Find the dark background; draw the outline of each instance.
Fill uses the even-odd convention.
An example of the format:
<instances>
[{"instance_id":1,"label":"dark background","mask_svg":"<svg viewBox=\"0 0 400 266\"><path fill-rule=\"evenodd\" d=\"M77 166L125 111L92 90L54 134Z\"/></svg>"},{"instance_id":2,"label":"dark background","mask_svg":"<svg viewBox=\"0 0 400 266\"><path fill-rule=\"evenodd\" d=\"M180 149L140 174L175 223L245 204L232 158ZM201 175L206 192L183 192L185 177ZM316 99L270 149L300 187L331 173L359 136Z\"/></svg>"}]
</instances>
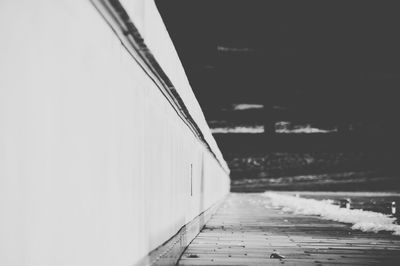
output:
<instances>
[{"instance_id":1,"label":"dark background","mask_svg":"<svg viewBox=\"0 0 400 266\"><path fill-rule=\"evenodd\" d=\"M399 159L397 139L400 132L398 122L399 107L397 93L400 87L400 22L399 9L394 1L317 1L187 0L183 1L159 0L157 4L181 60L194 92L212 129L243 127L264 127L264 133L222 133L214 135L232 171L232 191L260 191L268 189L341 190L400 190L397 180ZM327 133L276 133L275 124L282 121L299 126L309 125L315 128L331 131ZM263 107L236 111L235 104L256 104Z\"/></svg>"}]
</instances>

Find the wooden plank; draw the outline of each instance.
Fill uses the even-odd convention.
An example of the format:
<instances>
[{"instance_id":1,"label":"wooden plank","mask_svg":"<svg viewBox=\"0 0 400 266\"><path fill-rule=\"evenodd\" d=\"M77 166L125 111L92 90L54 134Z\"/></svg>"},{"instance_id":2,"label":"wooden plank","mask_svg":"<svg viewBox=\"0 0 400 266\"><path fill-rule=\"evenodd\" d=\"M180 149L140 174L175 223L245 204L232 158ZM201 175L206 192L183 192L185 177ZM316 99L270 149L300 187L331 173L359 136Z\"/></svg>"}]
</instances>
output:
<instances>
[{"instance_id":1,"label":"wooden plank","mask_svg":"<svg viewBox=\"0 0 400 266\"><path fill-rule=\"evenodd\" d=\"M400 237L384 234L367 233L351 230L349 225L321 219L316 217L283 213L279 208L275 208L268 204L268 200L259 194L231 194L222 205L220 209L214 214L200 233L191 243L185 251L180 260L178 265L315 265L397 265L400 260ZM276 251L285 256L284 260L270 259L270 254Z\"/></svg>"},{"instance_id":2,"label":"wooden plank","mask_svg":"<svg viewBox=\"0 0 400 266\"><path fill-rule=\"evenodd\" d=\"M145 266L150 265L154 266L159 265L175 265L189 244L196 236L211 217L221 205L223 201L221 200L196 217L191 221L181 228L173 237L168 240L163 244L151 252L134 265L139 266Z\"/></svg>"}]
</instances>

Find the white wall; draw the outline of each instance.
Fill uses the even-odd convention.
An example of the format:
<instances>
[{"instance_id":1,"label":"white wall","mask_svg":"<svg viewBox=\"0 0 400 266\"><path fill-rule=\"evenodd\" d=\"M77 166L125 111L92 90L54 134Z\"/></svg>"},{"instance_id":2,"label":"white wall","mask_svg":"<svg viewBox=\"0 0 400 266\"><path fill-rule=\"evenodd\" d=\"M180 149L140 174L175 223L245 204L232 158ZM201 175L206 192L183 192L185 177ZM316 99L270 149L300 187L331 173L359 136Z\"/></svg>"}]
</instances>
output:
<instances>
[{"instance_id":1,"label":"white wall","mask_svg":"<svg viewBox=\"0 0 400 266\"><path fill-rule=\"evenodd\" d=\"M51 0L1 0L0 5L0 260L0 265L69 265L132 265L177 232L179 228L222 197L229 189L229 180L226 172L186 126L146 74L128 54L107 24L89 1ZM177 73L167 72L172 81L180 80L179 92L203 131L218 157L222 158L209 132L174 50L160 50L154 53L162 66L176 67ZM190 167L193 163L193 192L191 196ZM165 47L171 47L170 39L164 38ZM157 47L149 36L149 48ZM159 23L157 31L166 33ZM150 11L155 17L158 13L150 7ZM155 28L143 34L151 35ZM173 62L164 58L173 58Z\"/></svg>"}]
</instances>

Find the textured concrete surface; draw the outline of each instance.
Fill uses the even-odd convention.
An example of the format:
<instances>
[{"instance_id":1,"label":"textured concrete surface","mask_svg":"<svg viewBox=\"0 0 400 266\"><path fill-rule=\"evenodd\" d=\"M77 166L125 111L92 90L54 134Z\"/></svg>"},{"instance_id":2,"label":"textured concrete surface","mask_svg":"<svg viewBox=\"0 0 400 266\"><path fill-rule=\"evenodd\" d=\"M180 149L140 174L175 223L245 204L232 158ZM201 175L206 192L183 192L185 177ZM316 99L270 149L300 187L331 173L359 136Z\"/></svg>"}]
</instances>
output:
<instances>
[{"instance_id":1,"label":"textured concrete surface","mask_svg":"<svg viewBox=\"0 0 400 266\"><path fill-rule=\"evenodd\" d=\"M0 265L86 265L133 265L178 232L180 228L229 192L229 179L226 172L178 115L145 70L134 60L90 1L14 1L4 0L0 5L0 108ZM199 108L196 99L185 101L190 113ZM203 132L210 131L199 115L194 115ZM168 46L172 43L167 37L158 41ZM176 67L180 78L185 77L181 66ZM191 95L190 87L183 87L179 91L190 90L186 94ZM169 49L157 52L157 58ZM177 56L164 54L167 58ZM173 63L180 64L176 57ZM215 153L219 152L214 144Z\"/></svg>"}]
</instances>

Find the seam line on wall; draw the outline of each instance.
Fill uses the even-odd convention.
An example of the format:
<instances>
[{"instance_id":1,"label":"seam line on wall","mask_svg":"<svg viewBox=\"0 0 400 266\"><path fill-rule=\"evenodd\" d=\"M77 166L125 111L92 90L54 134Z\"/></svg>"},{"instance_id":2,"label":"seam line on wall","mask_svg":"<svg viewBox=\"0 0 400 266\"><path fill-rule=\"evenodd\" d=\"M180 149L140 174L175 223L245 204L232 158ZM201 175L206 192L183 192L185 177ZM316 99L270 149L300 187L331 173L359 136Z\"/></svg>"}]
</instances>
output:
<instances>
[{"instance_id":1,"label":"seam line on wall","mask_svg":"<svg viewBox=\"0 0 400 266\"><path fill-rule=\"evenodd\" d=\"M161 67L145 43L138 30L131 20L128 14L122 5L119 0L90 0L95 7L120 40L123 46L154 83L173 108L177 114L193 133L205 146L218 162L222 169L227 172L223 164L218 158L205 138L200 128L191 115L182 99L170 80Z\"/></svg>"}]
</instances>

